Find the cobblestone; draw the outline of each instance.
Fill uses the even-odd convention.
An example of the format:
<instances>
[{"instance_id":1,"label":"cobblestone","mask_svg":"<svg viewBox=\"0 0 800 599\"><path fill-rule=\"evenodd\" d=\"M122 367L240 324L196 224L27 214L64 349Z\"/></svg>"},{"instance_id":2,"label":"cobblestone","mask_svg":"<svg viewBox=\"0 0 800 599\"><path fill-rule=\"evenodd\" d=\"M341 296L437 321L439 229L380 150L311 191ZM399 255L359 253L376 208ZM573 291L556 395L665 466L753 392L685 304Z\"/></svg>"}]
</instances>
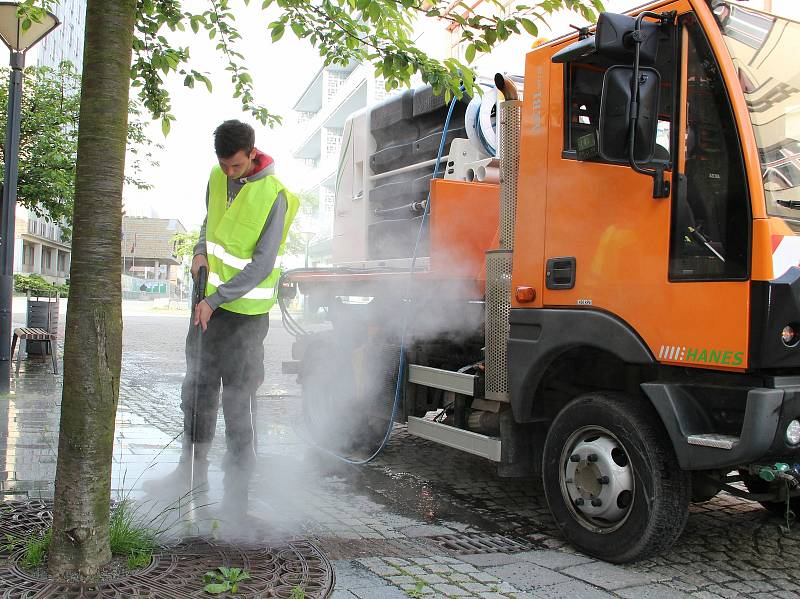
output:
<instances>
[{"instance_id":1,"label":"cobblestone","mask_svg":"<svg viewBox=\"0 0 800 599\"><path fill-rule=\"evenodd\" d=\"M397 426L383 454L366 466L354 469L325 458L305 445L295 429L301 417L299 390L293 378L280 375L280 360L289 355L288 336L275 318L267 340L267 380L258 393L259 462L251 493L251 512L266 520L276 533L313 537L332 556L338 577L334 599L408 597L422 582L421 595L443 596L436 588L458 589L456 597L564 599L692 597L697 599L791 597L800 595L795 569L800 560L800 528L782 533L780 523L758 506L723 493L707 502L692 506L685 532L672 549L656 557L628 566L612 566L574 552L561 538L549 514L540 484L529 480L500 480L492 463L409 436L404 426ZM173 468L178 459L181 418L179 396L182 379L184 319L126 315L123 366L112 478L113 491L142 497L133 481L159 477ZM0 491L24 496L52 496L61 382L36 361L25 361L23 375L14 381L15 394L0 404L0 442L0 454L6 466L0 469ZM541 549L515 553L455 555L436 546L429 537L460 532L494 532L527 539ZM218 464L224 451L224 421L221 414L212 451L212 500L219 501L222 475Z\"/></svg>"}]
</instances>

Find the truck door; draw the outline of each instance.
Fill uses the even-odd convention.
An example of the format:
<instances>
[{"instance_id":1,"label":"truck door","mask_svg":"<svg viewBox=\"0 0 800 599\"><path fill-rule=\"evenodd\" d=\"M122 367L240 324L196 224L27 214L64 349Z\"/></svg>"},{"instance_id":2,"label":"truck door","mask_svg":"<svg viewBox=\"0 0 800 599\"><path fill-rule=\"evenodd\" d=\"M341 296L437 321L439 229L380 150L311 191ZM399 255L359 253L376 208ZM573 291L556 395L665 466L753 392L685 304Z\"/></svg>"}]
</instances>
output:
<instances>
[{"instance_id":1,"label":"truck door","mask_svg":"<svg viewBox=\"0 0 800 599\"><path fill-rule=\"evenodd\" d=\"M652 178L634 172L626 163L603 159L588 140L597 132L604 73L613 63L601 57L551 66L551 110L553 126L562 128L549 136L545 246L546 267L542 284L544 308L572 306L580 310L600 310L615 316L635 330L659 361L728 369L743 368L746 361L751 219L740 143L723 73L696 14L684 13L661 39L653 67L660 77L658 132L653 156L645 166L664 169L671 186L670 198L654 199ZM572 280L565 278L563 269L573 268Z\"/></svg>"}]
</instances>

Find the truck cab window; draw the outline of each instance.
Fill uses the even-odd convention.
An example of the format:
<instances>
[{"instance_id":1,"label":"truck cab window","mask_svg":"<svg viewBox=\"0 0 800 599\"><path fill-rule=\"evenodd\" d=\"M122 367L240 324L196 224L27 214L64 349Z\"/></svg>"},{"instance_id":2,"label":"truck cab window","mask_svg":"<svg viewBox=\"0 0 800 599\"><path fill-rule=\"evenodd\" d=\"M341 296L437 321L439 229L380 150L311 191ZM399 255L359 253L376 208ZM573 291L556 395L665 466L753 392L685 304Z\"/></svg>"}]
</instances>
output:
<instances>
[{"instance_id":1,"label":"truck cab window","mask_svg":"<svg viewBox=\"0 0 800 599\"><path fill-rule=\"evenodd\" d=\"M563 157L585 161L608 162L598 155L598 135L601 97L605 71L614 64L599 56L592 56L587 63L565 63L565 87L566 91L565 112L565 133ZM670 147L672 115L673 111L674 45L671 35L665 35L660 40L658 54L654 65L648 65L658 70L661 81L661 91L659 101L658 133L652 162L668 167L671 159Z\"/></svg>"},{"instance_id":2,"label":"truck cab window","mask_svg":"<svg viewBox=\"0 0 800 599\"><path fill-rule=\"evenodd\" d=\"M671 247L669 273L671 280L741 279L748 275L749 220L748 197L739 140L731 107L717 63L702 30L692 14L681 21L688 34L688 63L686 76L687 90L684 106L687 116L685 189L674 185Z\"/></svg>"}]
</instances>

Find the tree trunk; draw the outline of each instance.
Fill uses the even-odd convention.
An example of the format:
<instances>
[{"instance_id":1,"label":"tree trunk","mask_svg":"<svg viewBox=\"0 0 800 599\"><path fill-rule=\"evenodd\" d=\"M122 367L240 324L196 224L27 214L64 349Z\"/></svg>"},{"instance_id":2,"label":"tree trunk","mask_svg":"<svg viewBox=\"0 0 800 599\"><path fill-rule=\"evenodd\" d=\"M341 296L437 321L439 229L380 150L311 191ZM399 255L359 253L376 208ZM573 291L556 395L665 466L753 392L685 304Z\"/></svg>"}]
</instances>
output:
<instances>
[{"instance_id":1,"label":"tree trunk","mask_svg":"<svg viewBox=\"0 0 800 599\"><path fill-rule=\"evenodd\" d=\"M88 0L79 126L72 259L64 354L64 376L54 506L53 536L48 558L50 572L54 575L76 570L90 576L111 558L108 529L113 442L121 363L121 214L126 144L132 44L137 0Z\"/></svg>"}]
</instances>

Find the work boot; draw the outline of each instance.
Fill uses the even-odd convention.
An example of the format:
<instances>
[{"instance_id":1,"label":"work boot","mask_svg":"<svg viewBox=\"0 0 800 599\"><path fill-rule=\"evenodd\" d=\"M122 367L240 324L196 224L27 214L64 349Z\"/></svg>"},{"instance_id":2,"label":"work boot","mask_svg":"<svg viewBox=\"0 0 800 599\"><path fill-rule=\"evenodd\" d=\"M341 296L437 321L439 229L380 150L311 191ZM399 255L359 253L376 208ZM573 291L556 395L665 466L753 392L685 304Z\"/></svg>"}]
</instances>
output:
<instances>
[{"instance_id":1,"label":"work boot","mask_svg":"<svg viewBox=\"0 0 800 599\"><path fill-rule=\"evenodd\" d=\"M220 510L222 518L233 520L240 520L246 518L249 501L248 495L250 482L254 468L254 461L252 457L252 448L248 454L233 456L230 451L226 456L224 464L224 475L223 482L224 492Z\"/></svg>"},{"instance_id":2,"label":"work boot","mask_svg":"<svg viewBox=\"0 0 800 599\"><path fill-rule=\"evenodd\" d=\"M158 497L181 497L187 494L208 493L208 455L211 443L194 443L194 473L192 473L192 443L184 444L179 462L174 471L164 477L145 481L142 485L142 490L151 495Z\"/></svg>"}]
</instances>

